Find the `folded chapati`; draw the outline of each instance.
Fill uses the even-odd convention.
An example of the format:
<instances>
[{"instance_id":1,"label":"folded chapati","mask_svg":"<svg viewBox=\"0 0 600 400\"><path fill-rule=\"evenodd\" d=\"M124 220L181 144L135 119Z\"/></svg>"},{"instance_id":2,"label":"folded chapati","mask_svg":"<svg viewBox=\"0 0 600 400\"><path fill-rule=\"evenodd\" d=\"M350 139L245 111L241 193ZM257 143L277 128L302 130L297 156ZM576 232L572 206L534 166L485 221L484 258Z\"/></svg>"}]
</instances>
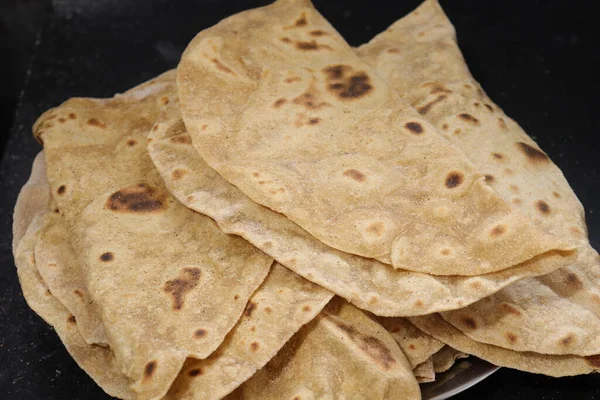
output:
<instances>
[{"instance_id":1,"label":"folded chapati","mask_svg":"<svg viewBox=\"0 0 600 400\"><path fill-rule=\"evenodd\" d=\"M213 218L225 232L240 235L298 274L345 298L359 307L380 315L418 315L462 307L491 294L523 277L540 275L552 271L565 262L564 256L554 253L542 255L530 261L510 269L475 277L448 276L442 277L393 269L378 261L342 252L325 245L286 217L254 202L209 167L194 148L179 111L178 99L174 96L150 132L148 149L154 163L170 192L186 206Z\"/></svg>"},{"instance_id":2,"label":"folded chapati","mask_svg":"<svg viewBox=\"0 0 600 400\"><path fill-rule=\"evenodd\" d=\"M420 389L409 364L396 342L386 330L355 307L338 298L334 298L317 318L298 332L277 355L274 359L242 386L231 398L252 399L311 399L332 398L377 399L399 398L407 400L420 398Z\"/></svg>"},{"instance_id":3,"label":"folded chapati","mask_svg":"<svg viewBox=\"0 0 600 400\"><path fill-rule=\"evenodd\" d=\"M583 208L560 170L525 132L486 96L470 73L457 45L454 28L436 0L428 0L416 10L390 27L367 44L360 47L358 53L438 129L449 142L461 149L486 176L486 181L505 199L531 218L538 227L577 247L579 254L577 262L543 277L520 281L496 294L461 310L441 314L443 318L474 340L518 351L530 351L547 354L568 354L589 355L600 354L600 258L588 242Z\"/></svg>"},{"instance_id":4,"label":"folded chapati","mask_svg":"<svg viewBox=\"0 0 600 400\"><path fill-rule=\"evenodd\" d=\"M436 130L363 62L343 39L307 0L279 0L272 5L231 16L197 35L188 46L177 69L178 89L183 117L195 147L209 166L255 201L285 215L326 244L343 251L389 262L396 268L438 275L478 275L503 270L556 250L571 250L569 245L535 227L530 220L499 197L465 155L438 135Z\"/></svg>"},{"instance_id":5,"label":"folded chapati","mask_svg":"<svg viewBox=\"0 0 600 400\"><path fill-rule=\"evenodd\" d=\"M120 372L135 382L132 388L140 398L160 398L166 393L187 357L206 358L217 348L243 312L247 301L268 273L273 260L240 238L223 233L212 220L184 207L168 193L152 164L145 145L147 133L174 89L173 73L167 73L112 99L72 99L41 116L34 126L35 133L44 143L48 179L60 213L64 219L71 243L81 267L90 299L97 309Z\"/></svg>"}]
</instances>

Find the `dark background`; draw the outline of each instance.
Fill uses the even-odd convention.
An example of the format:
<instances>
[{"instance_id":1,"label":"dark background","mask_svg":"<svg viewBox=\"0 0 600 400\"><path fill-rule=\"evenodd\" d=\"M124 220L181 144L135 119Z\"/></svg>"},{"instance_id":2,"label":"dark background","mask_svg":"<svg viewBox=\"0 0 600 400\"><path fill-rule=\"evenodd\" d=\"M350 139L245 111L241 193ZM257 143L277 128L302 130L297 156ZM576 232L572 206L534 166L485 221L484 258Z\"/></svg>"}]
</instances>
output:
<instances>
[{"instance_id":1,"label":"dark background","mask_svg":"<svg viewBox=\"0 0 600 400\"><path fill-rule=\"evenodd\" d=\"M129 88L175 66L179 55L194 34L233 13L267 3L263 1L235 0L231 1L100 0L0 0L0 128L1 142L0 189L2 196L0 209L0 399L103 399L107 397L71 360L51 328L28 309L20 291L10 247L12 210L19 189L27 179L33 157L41 149L31 138L30 127L41 112L73 96L105 97ZM599 104L600 24L591 2L562 0L506 0L502 1L440 0L457 29L461 47L473 73L493 100L522 125L563 171L586 208L592 244L598 249L600 241L600 202L598 164ZM503 369L455 399L600 399L600 376L590 376L556 379ZM353 45L359 45L417 6L420 0L391 1L375 0L334 2L316 0L316 6Z\"/></svg>"}]
</instances>

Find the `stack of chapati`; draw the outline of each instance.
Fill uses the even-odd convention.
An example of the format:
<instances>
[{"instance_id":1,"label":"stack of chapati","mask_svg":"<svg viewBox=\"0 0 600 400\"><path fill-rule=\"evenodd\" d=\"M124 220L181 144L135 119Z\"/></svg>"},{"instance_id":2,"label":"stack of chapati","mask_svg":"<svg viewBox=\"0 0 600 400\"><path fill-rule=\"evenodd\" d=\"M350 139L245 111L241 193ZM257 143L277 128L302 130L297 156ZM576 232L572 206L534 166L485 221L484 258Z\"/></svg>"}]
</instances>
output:
<instances>
[{"instance_id":1,"label":"stack of chapati","mask_svg":"<svg viewBox=\"0 0 600 400\"><path fill-rule=\"evenodd\" d=\"M280 0L271 5L234 15L199 33L188 46L177 68L111 99L74 98L43 114L34 125L34 134L44 146L15 207L13 249L23 292L31 308L53 326L73 358L108 394L125 399L191 399L420 398L418 382L430 382L459 358L472 354L498 365L555 376L588 373L600 368L600 299L598 255L588 242L582 206L557 167L524 131L490 100L470 74L457 45L454 29L436 1L429 0L365 45L353 50L307 0Z\"/></svg>"}]
</instances>

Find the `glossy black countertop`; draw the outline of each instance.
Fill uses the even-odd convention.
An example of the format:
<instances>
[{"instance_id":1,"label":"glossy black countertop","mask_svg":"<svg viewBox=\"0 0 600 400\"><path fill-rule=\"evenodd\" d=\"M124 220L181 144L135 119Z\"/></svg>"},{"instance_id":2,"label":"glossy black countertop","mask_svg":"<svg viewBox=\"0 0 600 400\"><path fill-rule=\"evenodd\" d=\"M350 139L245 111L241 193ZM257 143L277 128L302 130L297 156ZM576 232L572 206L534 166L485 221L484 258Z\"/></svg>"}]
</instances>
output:
<instances>
[{"instance_id":1,"label":"glossy black countertop","mask_svg":"<svg viewBox=\"0 0 600 400\"><path fill-rule=\"evenodd\" d=\"M108 398L69 357L52 329L28 308L20 291L10 245L13 206L18 192L28 176L33 158L41 147L31 137L31 126L39 114L73 96L107 97L127 89L175 66L181 52L197 32L236 12L268 3L264 1L236 0L230 1L204 0L190 1L144 0L37 0L36 17L41 26L19 72L25 79L13 119L9 137L0 165L0 230L0 399L103 399ZM472 72L492 99L533 137L563 171L585 207L591 243L600 249L600 193L599 154L600 58L600 24L590 2L559 0L507 0L500 2L465 0L440 0L457 29L459 42ZM539 399L552 400L600 399L600 375L556 379L504 369L484 381L455 399ZM336 2L315 1L317 7L353 46L363 43L418 5L418 0L392 1L373 0ZM28 15L17 16L26 22Z\"/></svg>"}]
</instances>

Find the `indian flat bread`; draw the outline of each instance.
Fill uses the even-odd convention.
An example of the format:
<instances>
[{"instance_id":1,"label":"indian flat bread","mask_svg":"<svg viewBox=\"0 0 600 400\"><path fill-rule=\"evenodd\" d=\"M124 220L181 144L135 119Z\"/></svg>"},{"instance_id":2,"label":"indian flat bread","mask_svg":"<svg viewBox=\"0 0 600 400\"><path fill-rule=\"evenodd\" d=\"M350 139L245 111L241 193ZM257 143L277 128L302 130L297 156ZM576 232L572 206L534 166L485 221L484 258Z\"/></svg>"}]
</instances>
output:
<instances>
[{"instance_id":1,"label":"indian flat bread","mask_svg":"<svg viewBox=\"0 0 600 400\"><path fill-rule=\"evenodd\" d=\"M435 374L444 372L450 369L458 359L464 358L468 358L470 356L468 354L458 351L450 346L446 345L443 348L431 356L431 360L433 364Z\"/></svg>"},{"instance_id":2,"label":"indian flat bread","mask_svg":"<svg viewBox=\"0 0 600 400\"><path fill-rule=\"evenodd\" d=\"M430 358L413 368L413 373L418 383L427 383L435 381L435 373L433 363Z\"/></svg>"},{"instance_id":3,"label":"indian flat bread","mask_svg":"<svg viewBox=\"0 0 600 400\"><path fill-rule=\"evenodd\" d=\"M418 329L405 318L377 317L376 319L394 338L399 345L413 369L419 365L424 363L432 356L444 347L444 343Z\"/></svg>"},{"instance_id":4,"label":"indian flat bread","mask_svg":"<svg viewBox=\"0 0 600 400\"><path fill-rule=\"evenodd\" d=\"M181 118L177 96L173 96L148 136L148 149L154 163L170 192L186 206L213 218L224 232L241 236L276 259L282 264L305 278L335 293L362 308L379 315L397 316L427 314L438 311L459 308L489 295L521 278L548 273L564 263L564 256L557 253L545 254L513 268L476 277L464 277L458 276L442 277L393 269L378 261L342 252L325 245L286 217L254 202L207 165L192 145L191 139Z\"/></svg>"},{"instance_id":5,"label":"indian flat bread","mask_svg":"<svg viewBox=\"0 0 600 400\"><path fill-rule=\"evenodd\" d=\"M502 200L463 153L438 135L435 128L421 116L363 62L344 40L307 0L279 0L272 5L231 16L197 35L188 46L177 69L178 89L183 117L195 147L209 165L253 200L285 215L327 245L343 251L389 262L396 268L438 275L478 275L503 270L556 250L567 251L572 248L560 239L545 233L511 205Z\"/></svg>"},{"instance_id":6,"label":"indian flat bread","mask_svg":"<svg viewBox=\"0 0 600 400\"><path fill-rule=\"evenodd\" d=\"M56 211L55 205L51 204L50 211L43 217L43 225L35 249L36 266L46 285L53 295L75 317L80 334L87 343L108 345L108 341L95 304L90 298L82 271L70 243L69 236L62 218ZM41 171L45 176L45 170L43 166ZM47 184L45 189L49 194L49 188Z\"/></svg>"},{"instance_id":7,"label":"indian flat bread","mask_svg":"<svg viewBox=\"0 0 600 400\"><path fill-rule=\"evenodd\" d=\"M486 180L501 196L530 217L539 227L578 247L579 256L576 263L540 278L523 280L460 311L443 313L442 317L474 340L518 351L531 351L547 354L568 354L589 355L600 354L600 261L597 253L588 242L583 208L559 169L517 123L504 114L485 94L471 75L457 45L454 28L436 1L428 0L416 10L361 47L357 52L367 61L454 145L460 148L486 176Z\"/></svg>"},{"instance_id":8,"label":"indian flat bread","mask_svg":"<svg viewBox=\"0 0 600 400\"><path fill-rule=\"evenodd\" d=\"M146 135L174 88L173 74L168 73L111 99L71 99L59 107L44 113L34 126L34 132L44 143L48 180L82 270L89 296L97 308L120 372L135 382L132 388L140 398L156 399L164 395L179 372L187 357L206 358L219 346L241 315L250 297L268 273L273 260L242 239L223 233L212 220L184 207L168 193L152 164L145 145Z\"/></svg>"},{"instance_id":9,"label":"indian flat bread","mask_svg":"<svg viewBox=\"0 0 600 400\"><path fill-rule=\"evenodd\" d=\"M78 331L76 319L49 291L37 269L34 250L44 223L44 216L49 210L49 190L43 167L43 156L40 152L34 163L31 178L22 189L17 200L13 223L13 238L18 239L14 251L18 276L24 296L29 306L48 323L52 325L66 349L81 368L104 390L112 396L127 400L136 398L134 394L129 388L130 382L117 370L113 356L108 348L96 345L88 345ZM22 230L27 224L29 229ZM46 194L42 194L44 185ZM38 193L33 197L32 193Z\"/></svg>"},{"instance_id":10,"label":"indian flat bread","mask_svg":"<svg viewBox=\"0 0 600 400\"><path fill-rule=\"evenodd\" d=\"M550 355L531 352L519 352L488 344L475 341L448 323L438 314L427 315L429 316L409 317L410 321L420 329L456 349L464 353L470 354L488 361L493 364L523 371L557 377L585 374L600 370L600 356L591 356L585 357L573 355Z\"/></svg>"},{"instance_id":11,"label":"indian flat bread","mask_svg":"<svg viewBox=\"0 0 600 400\"><path fill-rule=\"evenodd\" d=\"M420 389L408 362L395 341L386 330L358 309L339 298L334 298L317 318L300 330L273 359L240 388L232 398L251 399L320 399L324 398L381 399L420 399Z\"/></svg>"},{"instance_id":12,"label":"indian flat bread","mask_svg":"<svg viewBox=\"0 0 600 400\"><path fill-rule=\"evenodd\" d=\"M251 298L243 315L216 352L204 360L188 360L167 394L164 400L219 399L230 393L271 360L301 326L312 320L323 308L332 297L332 293L304 279L276 263L262 285Z\"/></svg>"}]
</instances>

